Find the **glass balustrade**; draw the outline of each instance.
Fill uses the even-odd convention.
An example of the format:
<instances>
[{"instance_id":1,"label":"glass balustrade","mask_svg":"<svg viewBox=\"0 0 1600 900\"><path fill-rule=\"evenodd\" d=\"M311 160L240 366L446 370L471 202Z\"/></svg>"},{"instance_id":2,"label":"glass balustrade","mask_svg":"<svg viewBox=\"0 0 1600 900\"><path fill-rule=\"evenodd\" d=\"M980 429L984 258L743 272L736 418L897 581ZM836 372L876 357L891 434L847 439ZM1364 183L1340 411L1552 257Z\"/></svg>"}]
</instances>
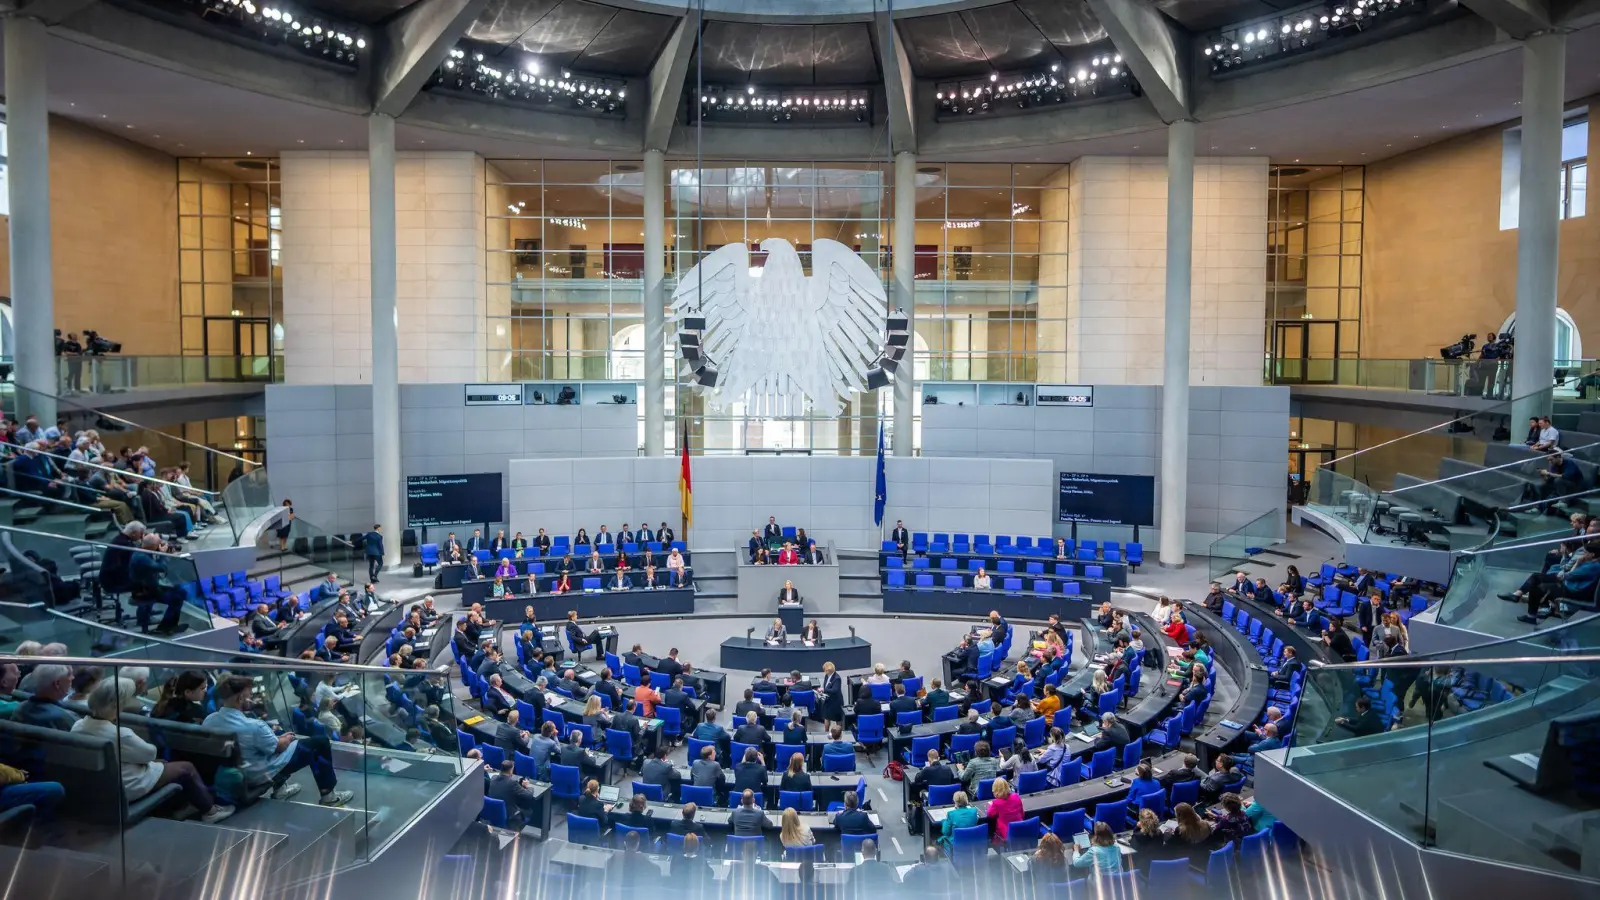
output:
<instances>
[{"instance_id":1,"label":"glass balustrade","mask_svg":"<svg viewBox=\"0 0 1600 900\"><path fill-rule=\"evenodd\" d=\"M1595 582L1585 582L1588 568L1579 568L1589 556L1568 525L1552 536L1529 540L1509 540L1461 553L1455 563L1452 579L1437 614L1438 623L1496 636L1516 638L1561 622L1563 618L1584 619L1600 609ZM1540 612L1538 626L1518 618L1529 614L1527 589L1567 602L1553 613Z\"/></svg>"},{"instance_id":2,"label":"glass balustrade","mask_svg":"<svg viewBox=\"0 0 1600 900\"><path fill-rule=\"evenodd\" d=\"M1409 657L1309 669L1286 762L1288 769L1421 846L1578 877L1585 842L1582 821L1591 805L1579 799L1573 766L1592 750L1600 716L1600 656L1593 652L1600 629L1591 618L1531 636L1428 657Z\"/></svg>"},{"instance_id":3,"label":"glass balustrade","mask_svg":"<svg viewBox=\"0 0 1600 900\"><path fill-rule=\"evenodd\" d=\"M281 539L276 528L263 529L256 542L257 564L255 571L262 575L276 574L284 585L317 576L319 584L330 572L342 583L359 588L366 583L367 570L359 537L328 532L307 520L298 517L289 521L289 534ZM310 598L302 596L303 603Z\"/></svg>"},{"instance_id":4,"label":"glass balustrade","mask_svg":"<svg viewBox=\"0 0 1600 900\"><path fill-rule=\"evenodd\" d=\"M217 356L126 356L115 354L56 357L58 392L65 397L81 394L112 394L130 391L181 387L199 384L235 382L269 382L281 380L282 357L267 355Z\"/></svg>"},{"instance_id":5,"label":"glass balustrade","mask_svg":"<svg viewBox=\"0 0 1600 900\"><path fill-rule=\"evenodd\" d=\"M0 757L28 774L30 804L0 814L0 830L29 836L26 854L0 847L0 875L9 882L42 869L62 872L81 890L132 896L254 896L283 889L372 859L466 772L455 742L456 712L450 674L442 669L408 682L392 680L387 669L213 654L209 660L189 647L174 659L171 643L154 643L117 658L0 655L0 664L24 668L21 687L0 702L16 708L0 722ZM86 690L63 698L75 685Z\"/></svg>"},{"instance_id":6,"label":"glass balustrade","mask_svg":"<svg viewBox=\"0 0 1600 900\"><path fill-rule=\"evenodd\" d=\"M1210 579L1216 580L1233 571L1261 549L1284 541L1285 516L1281 511L1273 510L1255 518L1210 544L1208 550Z\"/></svg>"}]
</instances>

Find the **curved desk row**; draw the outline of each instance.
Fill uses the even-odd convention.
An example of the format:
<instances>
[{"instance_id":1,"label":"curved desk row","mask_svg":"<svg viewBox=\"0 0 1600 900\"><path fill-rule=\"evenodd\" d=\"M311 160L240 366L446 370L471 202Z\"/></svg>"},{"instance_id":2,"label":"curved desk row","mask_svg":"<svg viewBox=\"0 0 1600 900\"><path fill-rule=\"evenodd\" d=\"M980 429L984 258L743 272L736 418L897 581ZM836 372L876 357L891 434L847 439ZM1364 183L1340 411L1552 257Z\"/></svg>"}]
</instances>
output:
<instances>
[{"instance_id":1,"label":"curved desk row","mask_svg":"<svg viewBox=\"0 0 1600 900\"><path fill-rule=\"evenodd\" d=\"M1215 653L1215 660L1234 680L1237 692L1234 704L1209 727L1192 735L1196 752L1204 769L1209 770L1216 756L1233 748L1246 728L1254 724L1264 711L1271 687L1269 673L1249 639L1210 611L1197 604L1186 604L1184 613L1187 623L1195 627L1198 633L1204 634ZM1224 722L1233 722L1243 727L1234 728Z\"/></svg>"},{"instance_id":2,"label":"curved desk row","mask_svg":"<svg viewBox=\"0 0 1600 900\"><path fill-rule=\"evenodd\" d=\"M1025 575L1029 563L1041 563L1046 572L1056 573L1058 566L1063 574L1088 575L1087 567L1099 567L1102 577L1118 587L1126 587L1128 567L1123 561L1109 561L1020 554L931 553L911 556L912 563L903 567L908 570L916 569L918 560L926 559L928 570L938 571L944 559L954 559L956 570L970 572L980 565L991 575L999 574L1001 562L1010 562L1012 570L1005 574ZM885 569L892 554L879 552L879 566Z\"/></svg>"},{"instance_id":3,"label":"curved desk row","mask_svg":"<svg viewBox=\"0 0 1600 900\"><path fill-rule=\"evenodd\" d=\"M1110 587L1107 582L1083 584L1084 593L1073 595L1009 592L997 589L990 590L900 587L883 587L883 608L886 613L955 615L983 618L992 610L997 610L1008 619L1043 621L1051 614L1058 614L1064 621L1089 617L1093 606L1110 599Z\"/></svg>"},{"instance_id":4,"label":"curved desk row","mask_svg":"<svg viewBox=\"0 0 1600 900\"><path fill-rule=\"evenodd\" d=\"M788 644L770 646L758 637L738 637L725 640L721 646L720 664L723 668L758 672L765 668L778 672L800 671L804 673L819 672L825 662L832 662L839 671L871 669L871 644L866 640L856 637L825 639L812 647L791 638Z\"/></svg>"},{"instance_id":5,"label":"curved desk row","mask_svg":"<svg viewBox=\"0 0 1600 900\"><path fill-rule=\"evenodd\" d=\"M516 558L511 560L516 575L555 573L564 559L564 554L557 554L553 556ZM466 581L470 581L465 563L441 562L435 576L435 587L441 589L460 587ZM573 555L570 562L574 571L584 568L590 556L586 549L583 553ZM498 565L498 560L480 562L480 576L491 577ZM613 552L601 554L602 563L607 571L616 569L617 555ZM644 563L641 553L628 553L630 566L636 569L643 569ZM653 553L653 560L659 569L664 569L667 557L666 553ZM692 565L690 553L685 549L681 553L686 566Z\"/></svg>"},{"instance_id":6,"label":"curved desk row","mask_svg":"<svg viewBox=\"0 0 1600 900\"><path fill-rule=\"evenodd\" d=\"M693 614L694 610L694 589L676 589L664 588L554 594L511 595L499 600L481 600L488 617L512 624L523 622L525 606L533 606L537 622L565 620L569 611L576 610L580 619Z\"/></svg>"},{"instance_id":7,"label":"curved desk row","mask_svg":"<svg viewBox=\"0 0 1600 900\"><path fill-rule=\"evenodd\" d=\"M531 594L552 594L560 576L552 574L527 577L513 577L503 580L507 593L524 596ZM465 608L473 603L488 603L492 597L494 578L468 580L461 583L461 604ZM598 575L585 572L574 572L569 575L569 583L573 589L572 593L581 593L587 584L606 591L612 590L610 584L615 576L614 572ZM658 585L662 586L650 590L675 589L690 589L672 585L670 573L664 569L658 569L656 575ZM644 573L641 569L627 572L627 579L632 588L643 590ZM685 569L685 577L692 586L693 572Z\"/></svg>"}]
</instances>

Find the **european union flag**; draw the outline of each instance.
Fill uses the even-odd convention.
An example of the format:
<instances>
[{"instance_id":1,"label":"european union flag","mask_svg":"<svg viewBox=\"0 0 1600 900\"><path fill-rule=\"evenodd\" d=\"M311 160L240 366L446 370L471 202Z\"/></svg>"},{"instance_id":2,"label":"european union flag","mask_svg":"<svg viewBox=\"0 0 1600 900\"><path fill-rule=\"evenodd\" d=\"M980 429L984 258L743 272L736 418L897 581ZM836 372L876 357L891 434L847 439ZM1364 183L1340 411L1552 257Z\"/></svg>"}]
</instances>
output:
<instances>
[{"instance_id":1,"label":"european union flag","mask_svg":"<svg viewBox=\"0 0 1600 900\"><path fill-rule=\"evenodd\" d=\"M875 525L881 528L884 516L886 501L886 479L884 445L884 431L883 424L880 420L880 427L878 437L875 503Z\"/></svg>"}]
</instances>

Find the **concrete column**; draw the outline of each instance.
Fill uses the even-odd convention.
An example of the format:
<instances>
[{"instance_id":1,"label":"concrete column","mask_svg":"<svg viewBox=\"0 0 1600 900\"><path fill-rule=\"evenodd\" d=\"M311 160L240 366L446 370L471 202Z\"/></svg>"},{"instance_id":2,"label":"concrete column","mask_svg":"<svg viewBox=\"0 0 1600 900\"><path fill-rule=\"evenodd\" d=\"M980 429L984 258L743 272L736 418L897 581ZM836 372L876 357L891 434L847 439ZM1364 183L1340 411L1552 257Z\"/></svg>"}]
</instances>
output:
<instances>
[{"instance_id":1,"label":"concrete column","mask_svg":"<svg viewBox=\"0 0 1600 900\"><path fill-rule=\"evenodd\" d=\"M644 268L643 272L644 290L644 387L640 403L644 403L645 423L644 455L661 457L665 452L665 319L664 308L667 298L664 283L665 236L664 155L661 150L647 150L644 155Z\"/></svg>"},{"instance_id":2,"label":"concrete column","mask_svg":"<svg viewBox=\"0 0 1600 900\"><path fill-rule=\"evenodd\" d=\"M1194 122L1181 119L1168 125L1168 187L1161 449L1160 540L1159 563L1164 567L1181 567L1185 560L1188 457L1192 243L1194 210Z\"/></svg>"},{"instance_id":3,"label":"concrete column","mask_svg":"<svg viewBox=\"0 0 1600 900\"><path fill-rule=\"evenodd\" d=\"M399 566L402 524L400 494L402 488L398 389L399 385L396 286L397 279L395 149L394 118L380 113L369 115L369 174L373 446L375 523L382 525L386 536L384 568Z\"/></svg>"},{"instance_id":4,"label":"concrete column","mask_svg":"<svg viewBox=\"0 0 1600 900\"><path fill-rule=\"evenodd\" d=\"M1513 428L1534 415L1549 415L1553 374L1558 258L1560 152L1564 94L1565 34L1546 33L1529 36L1523 45L1522 123L1521 127L1515 331L1516 350L1512 365Z\"/></svg>"},{"instance_id":5,"label":"concrete column","mask_svg":"<svg viewBox=\"0 0 1600 900\"><path fill-rule=\"evenodd\" d=\"M894 201L892 231L893 269L893 291L890 297L891 305L907 315L911 338L893 384L894 402L892 451L894 456L911 456L913 451L915 319L914 313L915 239L915 186L917 158L913 152L899 152L894 159Z\"/></svg>"},{"instance_id":6,"label":"concrete column","mask_svg":"<svg viewBox=\"0 0 1600 900\"><path fill-rule=\"evenodd\" d=\"M19 397L14 416L37 415L42 425L54 425L56 414L54 397L58 390L53 338L54 320L46 67L48 40L45 26L39 20L12 16L5 20L4 65L8 152L8 192L10 207L9 240L14 337L14 383L38 393Z\"/></svg>"}]
</instances>

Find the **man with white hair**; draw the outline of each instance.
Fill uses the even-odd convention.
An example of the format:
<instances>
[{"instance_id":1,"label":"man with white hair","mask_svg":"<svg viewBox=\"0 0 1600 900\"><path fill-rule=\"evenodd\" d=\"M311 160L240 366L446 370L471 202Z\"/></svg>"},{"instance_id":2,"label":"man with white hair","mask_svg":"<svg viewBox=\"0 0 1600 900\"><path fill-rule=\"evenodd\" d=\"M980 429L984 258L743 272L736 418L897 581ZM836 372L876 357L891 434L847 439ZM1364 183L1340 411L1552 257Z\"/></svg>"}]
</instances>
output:
<instances>
[{"instance_id":1,"label":"man with white hair","mask_svg":"<svg viewBox=\"0 0 1600 900\"><path fill-rule=\"evenodd\" d=\"M160 537L146 532L140 543L141 552L133 553L129 565L129 589L137 609L136 620L142 632L149 633L153 605L163 602L167 607L155 631L162 634L178 633L187 630L187 625L178 622L184 597L181 591L161 583L164 570L156 554L161 552L163 546Z\"/></svg>"},{"instance_id":2,"label":"man with white hair","mask_svg":"<svg viewBox=\"0 0 1600 900\"><path fill-rule=\"evenodd\" d=\"M24 642L23 646L19 644L18 654L26 656L53 657L59 657L67 655L68 649L65 644L57 642L42 645L37 642ZM30 669L21 680L18 688L25 692L35 692L39 683L38 665ZM32 644L33 648L28 648L27 644Z\"/></svg>"},{"instance_id":3,"label":"man with white hair","mask_svg":"<svg viewBox=\"0 0 1600 900\"><path fill-rule=\"evenodd\" d=\"M72 671L68 666L51 663L38 666L30 676L33 680L32 696L20 704L13 716L13 721L23 724L66 731L71 730L78 716L60 705L60 701L71 692Z\"/></svg>"}]
</instances>

